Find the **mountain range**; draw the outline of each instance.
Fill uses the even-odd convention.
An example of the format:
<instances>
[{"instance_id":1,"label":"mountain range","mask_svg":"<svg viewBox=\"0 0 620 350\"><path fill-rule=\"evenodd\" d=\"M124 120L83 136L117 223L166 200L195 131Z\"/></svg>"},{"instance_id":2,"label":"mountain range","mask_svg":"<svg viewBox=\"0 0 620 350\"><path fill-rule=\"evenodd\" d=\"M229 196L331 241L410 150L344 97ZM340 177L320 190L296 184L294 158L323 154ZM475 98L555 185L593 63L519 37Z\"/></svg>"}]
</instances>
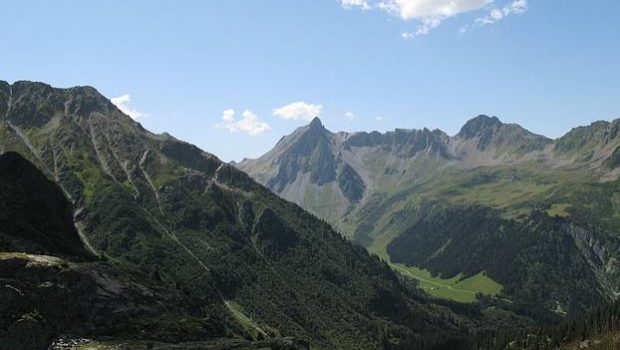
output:
<instances>
[{"instance_id":1,"label":"mountain range","mask_svg":"<svg viewBox=\"0 0 620 350\"><path fill-rule=\"evenodd\" d=\"M2 290L0 321L0 349L45 349L53 342L52 350L85 341L104 346L173 349L271 348L276 349L329 349L340 348L389 349L428 348L463 339L466 328L490 324L481 317L474 320L441 304L429 302L415 285L400 276L378 258L346 240L328 224L272 193L242 172L194 146L166 134L157 135L146 130L91 87L54 88L44 83L22 82L0 84L0 161L0 275Z\"/></svg>"},{"instance_id":2,"label":"mountain range","mask_svg":"<svg viewBox=\"0 0 620 350\"><path fill-rule=\"evenodd\" d=\"M616 298L618 289L618 157L618 122L598 122L575 130L554 141L484 115L469 121L455 137L438 130L397 130L385 133L331 133L317 119L284 138L262 158L231 164L168 134L153 134L123 113L93 87L55 88L43 83L22 81L12 84L0 81L0 350L75 350L89 348L168 349L500 349L511 339L539 341L524 332L587 312ZM616 329L610 321L591 336ZM583 327L598 321L600 313L591 313ZM549 328L554 332L576 337L576 331ZM604 315L617 315L616 306Z\"/></svg>"},{"instance_id":3,"label":"mountain range","mask_svg":"<svg viewBox=\"0 0 620 350\"><path fill-rule=\"evenodd\" d=\"M587 127L576 128L561 138L554 140L532 133L516 124L504 124L498 118L481 115L466 123L457 135L451 136L440 130L414 130L398 129L384 133L375 132L333 133L325 128L318 117L309 124L282 138L273 149L257 159L246 159L235 165L245 171L280 195L303 206L312 212L333 222L367 203L372 197L380 194L398 191L421 184L448 170L466 170L511 165L536 164L542 169L565 171L587 170L593 181L608 181L618 178L616 159L620 142L618 131L620 120L612 122L597 122ZM340 222L340 229L349 236L354 234L352 228Z\"/></svg>"},{"instance_id":4,"label":"mountain range","mask_svg":"<svg viewBox=\"0 0 620 350\"><path fill-rule=\"evenodd\" d=\"M399 270L420 280L431 295L471 301L491 296L494 303L513 308L525 304L527 309L558 315L577 314L616 297L620 291L618 276L619 188L620 120L595 122L589 126L576 128L555 140L531 132L516 124L505 124L496 117L481 115L468 121L455 136L451 136L440 130L396 130L383 133L376 132L334 133L326 129L318 118L281 139L273 149L257 159L246 159L235 165L275 192L330 223L345 236L386 260ZM468 286L459 293L455 293L456 286Z\"/></svg>"}]
</instances>

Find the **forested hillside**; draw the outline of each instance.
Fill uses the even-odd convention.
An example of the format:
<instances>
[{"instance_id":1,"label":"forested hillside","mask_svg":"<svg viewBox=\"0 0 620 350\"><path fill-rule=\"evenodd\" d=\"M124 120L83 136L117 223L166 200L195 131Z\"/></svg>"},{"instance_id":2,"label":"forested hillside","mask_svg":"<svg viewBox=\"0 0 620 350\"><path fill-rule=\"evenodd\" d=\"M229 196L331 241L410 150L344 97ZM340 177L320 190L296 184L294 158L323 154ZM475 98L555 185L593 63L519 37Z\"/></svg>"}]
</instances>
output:
<instances>
[{"instance_id":1,"label":"forested hillside","mask_svg":"<svg viewBox=\"0 0 620 350\"><path fill-rule=\"evenodd\" d=\"M16 153L8 152L0 156L0 206L1 210L0 241L2 245L0 257L0 350L44 350L58 336L84 340L103 336L125 343L127 339L143 339L145 343L192 342L200 340L221 339L218 341L245 344L249 349L261 347L248 341L250 334L229 315L224 305L213 305L208 309L203 307L205 301L187 293L177 281L158 274L148 274L129 265L93 255L84 244L73 224L72 206L65 198L60 189L33 165ZM274 348L301 349L305 346L288 339L273 339ZM210 345L202 343L202 348L211 349ZM57 343L68 344L67 339ZM177 349L169 344L169 349Z\"/></svg>"}]
</instances>

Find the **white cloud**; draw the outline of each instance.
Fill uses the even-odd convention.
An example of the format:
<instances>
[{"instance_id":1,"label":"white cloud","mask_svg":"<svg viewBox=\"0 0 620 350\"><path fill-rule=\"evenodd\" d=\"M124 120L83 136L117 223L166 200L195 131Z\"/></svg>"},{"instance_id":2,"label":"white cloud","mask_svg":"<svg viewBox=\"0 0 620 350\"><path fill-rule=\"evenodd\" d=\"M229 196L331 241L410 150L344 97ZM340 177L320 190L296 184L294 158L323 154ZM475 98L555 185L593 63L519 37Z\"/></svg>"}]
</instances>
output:
<instances>
[{"instance_id":1,"label":"white cloud","mask_svg":"<svg viewBox=\"0 0 620 350\"><path fill-rule=\"evenodd\" d=\"M455 16L461 13L467 12L479 9L493 2L493 0L387 0L379 2L378 7L393 13L405 20L416 19L420 20L425 19L443 19Z\"/></svg>"},{"instance_id":2,"label":"white cloud","mask_svg":"<svg viewBox=\"0 0 620 350\"><path fill-rule=\"evenodd\" d=\"M249 110L245 110L242 114L242 118L240 120L236 120L235 116L236 112L232 109L223 110L222 121L215 126L218 128L223 128L233 133L242 132L251 135L259 135L271 129L270 125L263 121L260 121L258 117L254 113Z\"/></svg>"},{"instance_id":3,"label":"white cloud","mask_svg":"<svg viewBox=\"0 0 620 350\"><path fill-rule=\"evenodd\" d=\"M378 3L378 8L382 9L404 20L416 20L421 23L416 30L414 35L425 35L432 29L437 27L446 19L462 13L478 10L494 1L492 0L386 0Z\"/></svg>"},{"instance_id":4,"label":"white cloud","mask_svg":"<svg viewBox=\"0 0 620 350\"><path fill-rule=\"evenodd\" d=\"M383 117L379 116L378 116L375 118L377 122L382 122L383 121Z\"/></svg>"},{"instance_id":5,"label":"white cloud","mask_svg":"<svg viewBox=\"0 0 620 350\"><path fill-rule=\"evenodd\" d=\"M301 119L302 120L308 120L308 121L321 114L322 105L309 104L303 101L298 101L279 108L274 109L273 114L274 115L284 119L295 120Z\"/></svg>"},{"instance_id":6,"label":"white cloud","mask_svg":"<svg viewBox=\"0 0 620 350\"><path fill-rule=\"evenodd\" d=\"M401 38L407 40L412 39L414 37L414 33L410 32L402 32L401 34Z\"/></svg>"},{"instance_id":7,"label":"white cloud","mask_svg":"<svg viewBox=\"0 0 620 350\"><path fill-rule=\"evenodd\" d=\"M477 18L474 23L478 26L483 26L495 23L503 19L508 16L513 15L518 15L524 13L528 9L528 5L527 0L514 0L513 2L506 5L502 9L494 7L484 16Z\"/></svg>"},{"instance_id":8,"label":"white cloud","mask_svg":"<svg viewBox=\"0 0 620 350\"><path fill-rule=\"evenodd\" d=\"M358 7L364 10L369 10L370 6L367 0L341 0L341 4L343 8L347 9L354 8Z\"/></svg>"},{"instance_id":9,"label":"white cloud","mask_svg":"<svg viewBox=\"0 0 620 350\"><path fill-rule=\"evenodd\" d=\"M344 115L344 116L346 119L351 121L355 119L355 117L356 117L354 113L350 111L347 111Z\"/></svg>"},{"instance_id":10,"label":"white cloud","mask_svg":"<svg viewBox=\"0 0 620 350\"><path fill-rule=\"evenodd\" d=\"M490 7L489 12L484 16L476 20L476 25L480 26L496 22L512 14L519 14L527 11L527 0L514 0L509 4L501 8L494 7L495 0L373 0L340 0L342 6L347 9L354 8L360 8L364 10L379 9L387 12L405 21L415 20L419 26L413 31L406 31L401 33L402 39L410 39L415 36L426 35L433 29L439 26L447 19L461 14L480 10ZM468 29L464 27L465 29L460 30L461 34Z\"/></svg>"},{"instance_id":11,"label":"white cloud","mask_svg":"<svg viewBox=\"0 0 620 350\"><path fill-rule=\"evenodd\" d=\"M137 120L148 116L148 114L140 112L130 106L131 100L131 95L127 94L117 97L111 98L111 102L120 110L125 114L131 117L132 119Z\"/></svg>"}]
</instances>

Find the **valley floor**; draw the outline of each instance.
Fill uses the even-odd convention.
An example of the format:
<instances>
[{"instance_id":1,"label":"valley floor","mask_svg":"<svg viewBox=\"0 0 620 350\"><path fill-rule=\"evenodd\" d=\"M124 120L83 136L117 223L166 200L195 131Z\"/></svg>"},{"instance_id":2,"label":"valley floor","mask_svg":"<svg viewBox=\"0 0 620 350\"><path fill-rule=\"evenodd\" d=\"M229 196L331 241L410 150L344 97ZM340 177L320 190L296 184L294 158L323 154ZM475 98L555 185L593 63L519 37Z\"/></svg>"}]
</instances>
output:
<instances>
[{"instance_id":1,"label":"valley floor","mask_svg":"<svg viewBox=\"0 0 620 350\"><path fill-rule=\"evenodd\" d=\"M487 276L482 272L467 278L461 280L461 275L447 279L443 279L439 277L433 277L429 271L415 267L410 267L405 265L392 263L391 266L397 271L404 275L418 280L420 287L430 295L434 297L447 299L459 302L468 303L474 302L478 293L491 296L497 295L502 289L502 285L496 282Z\"/></svg>"},{"instance_id":2,"label":"valley floor","mask_svg":"<svg viewBox=\"0 0 620 350\"><path fill-rule=\"evenodd\" d=\"M482 272L470 277L463 279L461 275L446 279L434 276L427 270L400 264L392 263L389 256L386 251L388 242L394 237L388 234L377 237L372 244L367 249L372 253L387 261L394 270L408 277L416 279L419 283L419 285L425 292L434 297L465 303L472 303L476 301L476 296L478 293L490 296L495 296L503 290L503 286L492 279Z\"/></svg>"}]
</instances>

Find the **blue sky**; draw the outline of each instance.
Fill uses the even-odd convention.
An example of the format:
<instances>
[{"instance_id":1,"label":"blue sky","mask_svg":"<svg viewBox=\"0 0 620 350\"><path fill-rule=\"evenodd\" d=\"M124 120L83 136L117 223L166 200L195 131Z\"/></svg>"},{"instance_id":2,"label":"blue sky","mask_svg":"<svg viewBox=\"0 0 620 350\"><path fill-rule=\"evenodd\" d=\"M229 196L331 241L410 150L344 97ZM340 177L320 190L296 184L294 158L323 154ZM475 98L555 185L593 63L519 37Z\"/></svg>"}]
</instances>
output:
<instances>
[{"instance_id":1,"label":"blue sky","mask_svg":"<svg viewBox=\"0 0 620 350\"><path fill-rule=\"evenodd\" d=\"M4 34L0 44L0 80L40 80L59 87L90 84L134 114L145 127L156 132L167 131L227 160L255 157L270 149L283 135L306 123L311 114L319 113L325 125L333 131L386 130L397 128L439 128L454 135L466 120L482 113L497 116L505 122L516 122L537 133L557 138L575 126L620 116L620 1L612 0L282 0L161 1L77 0L3 1L0 16Z\"/></svg>"}]
</instances>

